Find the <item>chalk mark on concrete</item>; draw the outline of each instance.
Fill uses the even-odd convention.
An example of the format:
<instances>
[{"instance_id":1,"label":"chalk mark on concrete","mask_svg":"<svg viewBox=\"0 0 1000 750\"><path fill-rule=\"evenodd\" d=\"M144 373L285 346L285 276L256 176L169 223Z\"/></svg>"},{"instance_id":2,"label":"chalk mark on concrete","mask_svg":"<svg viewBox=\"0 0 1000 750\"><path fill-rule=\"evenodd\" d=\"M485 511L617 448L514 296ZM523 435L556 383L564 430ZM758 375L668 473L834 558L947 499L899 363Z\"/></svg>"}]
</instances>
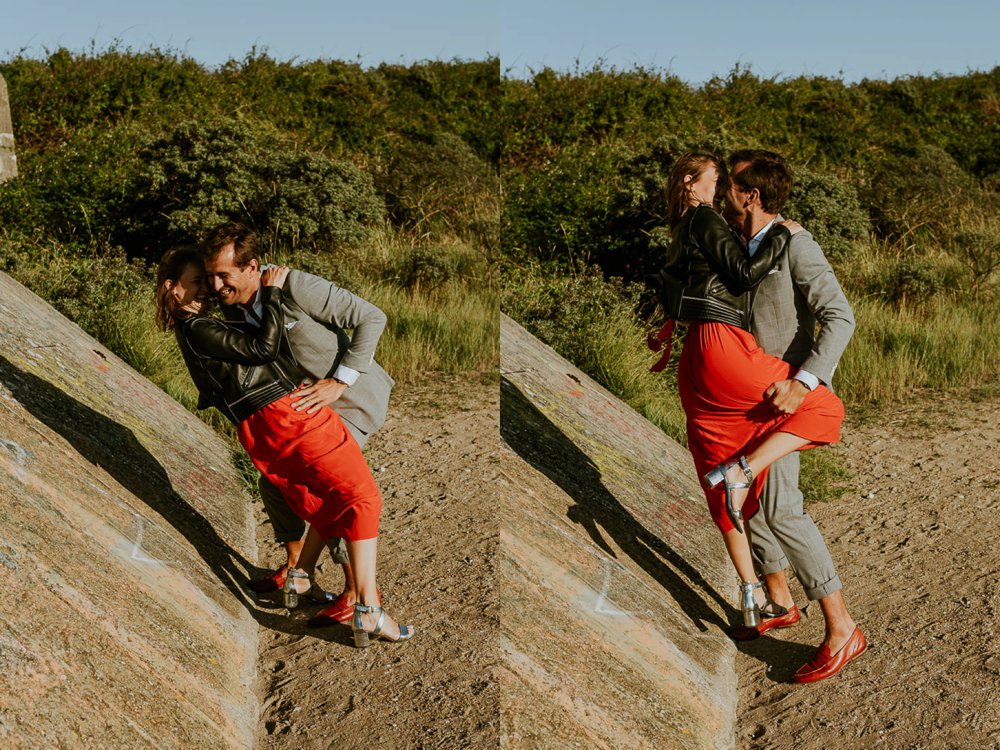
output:
<instances>
[{"instance_id":1,"label":"chalk mark on concrete","mask_svg":"<svg viewBox=\"0 0 1000 750\"><path fill-rule=\"evenodd\" d=\"M138 561L143 562L160 563L161 561L149 557L142 553L141 548L144 531L144 524L142 516L134 511L132 514L136 520L137 526L137 531L136 538L134 542L130 557Z\"/></svg>"},{"instance_id":2,"label":"chalk mark on concrete","mask_svg":"<svg viewBox=\"0 0 1000 750\"><path fill-rule=\"evenodd\" d=\"M608 602L607 596L610 586L612 575L612 568L611 561L605 558L604 560L605 574L603 586L594 608L594 613L616 616L628 616L629 613L618 608Z\"/></svg>"},{"instance_id":3,"label":"chalk mark on concrete","mask_svg":"<svg viewBox=\"0 0 1000 750\"><path fill-rule=\"evenodd\" d=\"M1 446L11 452L17 464L21 465L25 465L29 455L28 451L14 441L0 438L0 446Z\"/></svg>"}]
</instances>

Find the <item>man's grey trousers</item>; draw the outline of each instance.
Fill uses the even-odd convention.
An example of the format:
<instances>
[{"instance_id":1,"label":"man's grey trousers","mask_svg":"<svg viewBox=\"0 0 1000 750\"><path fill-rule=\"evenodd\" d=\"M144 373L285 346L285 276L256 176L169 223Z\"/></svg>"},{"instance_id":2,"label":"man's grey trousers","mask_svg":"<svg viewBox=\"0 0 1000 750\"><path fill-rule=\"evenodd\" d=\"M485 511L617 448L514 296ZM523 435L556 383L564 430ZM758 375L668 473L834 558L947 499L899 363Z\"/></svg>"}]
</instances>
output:
<instances>
[{"instance_id":1,"label":"man's grey trousers","mask_svg":"<svg viewBox=\"0 0 1000 750\"><path fill-rule=\"evenodd\" d=\"M810 600L821 599L841 589L841 583L826 545L817 527L803 507L803 497L798 485L800 464L799 453L795 452L773 463L770 468L760 502L760 509L747 523L750 533L754 560L762 576L792 567Z\"/></svg>"}]
</instances>

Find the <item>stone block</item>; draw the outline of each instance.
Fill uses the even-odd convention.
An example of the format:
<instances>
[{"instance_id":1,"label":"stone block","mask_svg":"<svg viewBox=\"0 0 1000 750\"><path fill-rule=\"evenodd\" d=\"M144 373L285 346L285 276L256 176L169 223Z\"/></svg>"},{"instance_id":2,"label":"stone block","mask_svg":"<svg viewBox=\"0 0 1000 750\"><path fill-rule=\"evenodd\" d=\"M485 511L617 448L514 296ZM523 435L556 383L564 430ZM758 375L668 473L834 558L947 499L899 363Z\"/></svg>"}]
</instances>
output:
<instances>
[{"instance_id":1,"label":"stone block","mask_svg":"<svg viewBox=\"0 0 1000 750\"><path fill-rule=\"evenodd\" d=\"M689 452L510 319L501 316L501 575L501 689L505 747L515 748L640 748L713 749L734 747L737 692L734 645L722 632L734 610L735 577L720 535L711 522Z\"/></svg>"},{"instance_id":2,"label":"stone block","mask_svg":"<svg viewBox=\"0 0 1000 750\"><path fill-rule=\"evenodd\" d=\"M242 586L256 556L251 506L231 462L231 448L203 423L51 307L8 276L0 272L0 577L5 602L0 609L0 748L251 748L258 715L255 693L257 626Z\"/></svg>"}]
</instances>

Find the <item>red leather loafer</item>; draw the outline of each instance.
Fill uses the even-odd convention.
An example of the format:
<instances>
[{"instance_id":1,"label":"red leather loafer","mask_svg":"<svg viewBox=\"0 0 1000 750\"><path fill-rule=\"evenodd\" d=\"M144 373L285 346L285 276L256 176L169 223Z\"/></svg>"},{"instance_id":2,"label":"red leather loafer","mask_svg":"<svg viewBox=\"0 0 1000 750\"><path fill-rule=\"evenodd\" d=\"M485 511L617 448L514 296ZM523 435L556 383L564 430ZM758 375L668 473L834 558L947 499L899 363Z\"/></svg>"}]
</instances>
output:
<instances>
[{"instance_id":1,"label":"red leather loafer","mask_svg":"<svg viewBox=\"0 0 1000 750\"><path fill-rule=\"evenodd\" d=\"M797 683L806 683L818 681L832 676L842 669L847 663L865 651L867 647L866 639L857 626L848 640L836 653L831 653L829 647L821 646L814 657L795 672L792 680Z\"/></svg>"},{"instance_id":2,"label":"red leather loafer","mask_svg":"<svg viewBox=\"0 0 1000 750\"><path fill-rule=\"evenodd\" d=\"M791 605L785 614L773 617L762 617L760 623L755 627L750 627L743 625L738 625L728 628L726 632L733 639L739 641L747 641L756 639L772 628L780 629L789 627L797 623L801 617L796 605Z\"/></svg>"},{"instance_id":3,"label":"red leather loafer","mask_svg":"<svg viewBox=\"0 0 1000 750\"><path fill-rule=\"evenodd\" d=\"M342 593L329 605L323 608L307 621L308 626L314 628L331 626L340 623L350 622L354 611L354 603L348 600L346 593ZM382 601L380 591L377 598L380 606Z\"/></svg>"},{"instance_id":4,"label":"red leather loafer","mask_svg":"<svg viewBox=\"0 0 1000 750\"><path fill-rule=\"evenodd\" d=\"M250 580L248 585L251 590L258 593L267 593L277 591L283 587L287 576L287 568L283 567L264 577Z\"/></svg>"}]
</instances>

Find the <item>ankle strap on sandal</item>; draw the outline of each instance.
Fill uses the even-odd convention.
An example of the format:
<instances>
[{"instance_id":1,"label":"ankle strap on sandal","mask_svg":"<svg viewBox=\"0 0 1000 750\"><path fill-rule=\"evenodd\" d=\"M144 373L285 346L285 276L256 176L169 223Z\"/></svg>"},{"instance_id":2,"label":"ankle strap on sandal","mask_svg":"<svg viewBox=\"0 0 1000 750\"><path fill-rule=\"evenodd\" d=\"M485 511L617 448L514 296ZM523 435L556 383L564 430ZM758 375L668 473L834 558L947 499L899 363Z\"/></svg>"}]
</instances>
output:
<instances>
[{"instance_id":1,"label":"ankle strap on sandal","mask_svg":"<svg viewBox=\"0 0 1000 750\"><path fill-rule=\"evenodd\" d=\"M752 483L754 477L754 473L747 460L746 457L741 455L738 459L738 462L746 477L748 483Z\"/></svg>"}]
</instances>

